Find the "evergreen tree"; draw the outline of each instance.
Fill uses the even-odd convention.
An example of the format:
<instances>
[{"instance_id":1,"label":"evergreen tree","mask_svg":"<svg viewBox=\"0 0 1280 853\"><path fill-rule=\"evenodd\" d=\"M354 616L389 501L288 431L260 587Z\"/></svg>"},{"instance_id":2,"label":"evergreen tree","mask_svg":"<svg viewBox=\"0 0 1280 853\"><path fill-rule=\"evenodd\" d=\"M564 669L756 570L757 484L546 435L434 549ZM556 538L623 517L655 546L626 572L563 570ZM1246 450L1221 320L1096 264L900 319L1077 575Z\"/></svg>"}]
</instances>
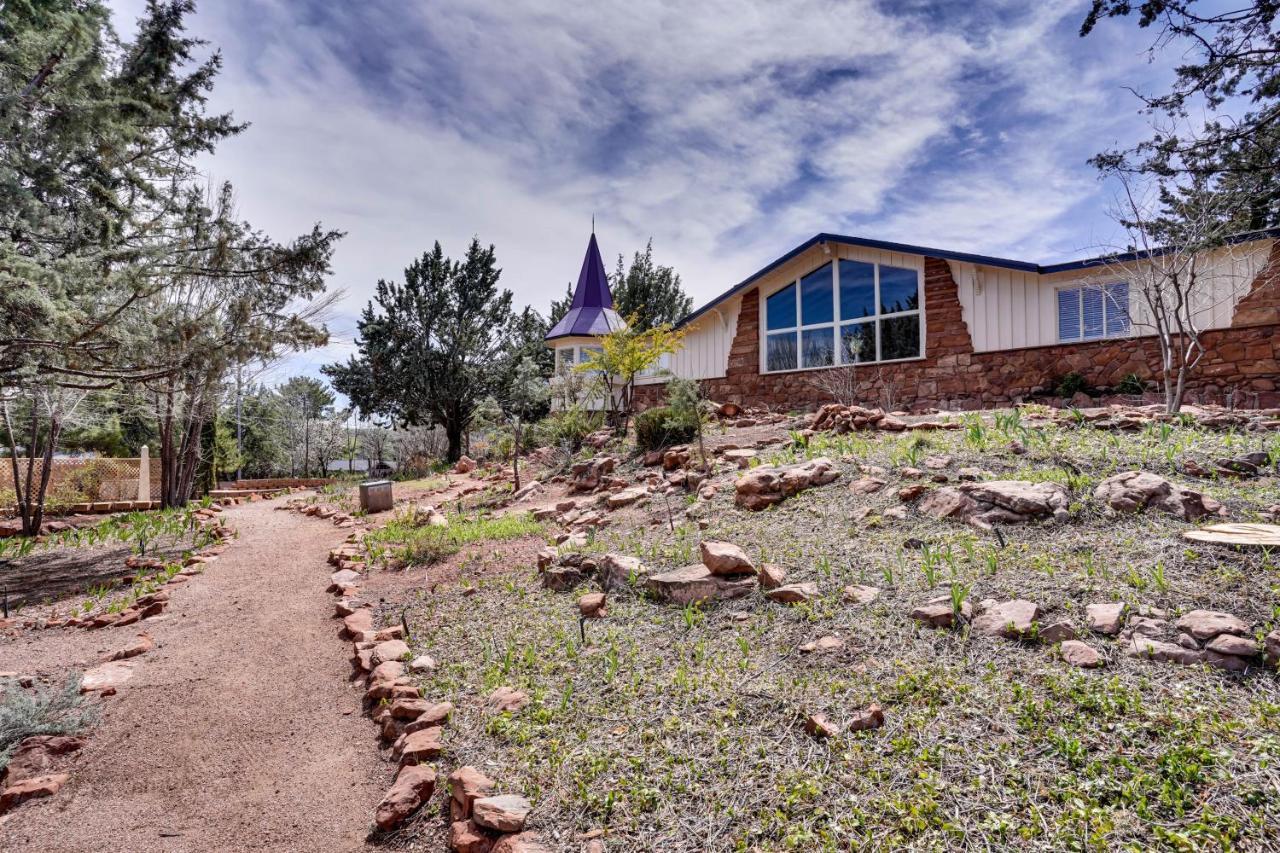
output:
<instances>
[{"instance_id":1,"label":"evergreen tree","mask_svg":"<svg viewBox=\"0 0 1280 853\"><path fill-rule=\"evenodd\" d=\"M405 269L404 284L379 280L374 299L366 306L358 323L358 354L344 364L325 365L322 372L366 415L386 416L401 426L438 425L444 428L448 442L447 459L455 462L462 454L464 437L482 401L499 391L511 366L512 293L498 288L500 275L493 246L484 249L474 238L462 262L446 257L439 243Z\"/></svg>"},{"instance_id":2,"label":"evergreen tree","mask_svg":"<svg viewBox=\"0 0 1280 853\"><path fill-rule=\"evenodd\" d=\"M619 255L616 270L609 278L615 309L621 316L631 318L637 325L637 331L644 331L664 325L674 325L692 310L692 299L683 290L680 277L670 266L656 265L653 260L651 238L643 252L636 252L629 267L624 267L623 255Z\"/></svg>"}]
</instances>

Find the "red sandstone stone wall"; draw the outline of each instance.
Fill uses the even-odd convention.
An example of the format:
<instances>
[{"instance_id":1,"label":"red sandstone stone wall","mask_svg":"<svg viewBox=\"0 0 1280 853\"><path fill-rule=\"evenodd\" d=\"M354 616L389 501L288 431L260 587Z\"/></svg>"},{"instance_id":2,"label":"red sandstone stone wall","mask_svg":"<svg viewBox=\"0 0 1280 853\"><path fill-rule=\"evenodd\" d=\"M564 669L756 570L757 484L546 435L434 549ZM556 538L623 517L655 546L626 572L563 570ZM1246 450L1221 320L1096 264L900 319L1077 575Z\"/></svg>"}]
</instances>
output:
<instances>
[{"instance_id":1,"label":"red sandstone stone wall","mask_svg":"<svg viewBox=\"0 0 1280 853\"><path fill-rule=\"evenodd\" d=\"M863 403L918 410L935 406L970 409L997 406L1051 390L1056 380L1069 372L1079 372L1091 386L1114 386L1131 372L1146 380L1158 379L1160 361L1157 341L1152 337L1058 345L976 354L962 314L956 284L944 259L925 259L926 357L917 361L859 367L856 375L865 388ZM1212 402L1234 393L1238 406L1280 406L1280 245L1278 241L1248 294L1237 307L1232 328L1207 332L1203 338L1208 353L1190 383L1191 399ZM774 374L759 373L759 288L744 294L725 378L704 380L704 390L711 400L784 410L804 408L831 399L814 384L815 371ZM637 403L653 406L662 396L661 385L637 388Z\"/></svg>"}]
</instances>

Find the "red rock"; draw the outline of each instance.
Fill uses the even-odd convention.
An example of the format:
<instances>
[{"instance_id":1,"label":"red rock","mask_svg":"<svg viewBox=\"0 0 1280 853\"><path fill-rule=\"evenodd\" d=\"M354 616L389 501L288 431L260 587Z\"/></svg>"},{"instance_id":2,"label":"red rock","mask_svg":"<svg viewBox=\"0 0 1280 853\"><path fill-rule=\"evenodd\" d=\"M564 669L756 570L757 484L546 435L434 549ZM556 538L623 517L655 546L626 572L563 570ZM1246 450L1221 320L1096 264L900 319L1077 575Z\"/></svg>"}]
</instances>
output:
<instances>
[{"instance_id":1,"label":"red rock","mask_svg":"<svg viewBox=\"0 0 1280 853\"><path fill-rule=\"evenodd\" d=\"M1038 632L1038 639L1042 642L1050 645L1077 639L1077 634L1070 622L1059 621L1040 628Z\"/></svg>"},{"instance_id":2,"label":"red rock","mask_svg":"<svg viewBox=\"0 0 1280 853\"><path fill-rule=\"evenodd\" d=\"M579 598L578 603L579 610L581 615L588 618L598 618L605 615L606 597L606 593L588 593Z\"/></svg>"},{"instance_id":3,"label":"red rock","mask_svg":"<svg viewBox=\"0 0 1280 853\"><path fill-rule=\"evenodd\" d=\"M1113 636L1119 633L1123 627L1126 604L1122 602L1103 602L1099 603L1092 603L1086 606L1086 613L1092 632Z\"/></svg>"},{"instance_id":4,"label":"red rock","mask_svg":"<svg viewBox=\"0 0 1280 853\"><path fill-rule=\"evenodd\" d=\"M82 677L80 689L82 693L99 692L105 695L113 695L117 688L133 676L134 664L122 661L114 661L101 664L85 671Z\"/></svg>"},{"instance_id":5,"label":"red rock","mask_svg":"<svg viewBox=\"0 0 1280 853\"><path fill-rule=\"evenodd\" d=\"M479 770L470 766L462 766L451 773L448 780L451 799L458 805L461 817L470 817L475 800L488 795L494 790L495 783Z\"/></svg>"},{"instance_id":6,"label":"red rock","mask_svg":"<svg viewBox=\"0 0 1280 853\"><path fill-rule=\"evenodd\" d=\"M765 564L760 567L758 574L758 578L761 588L768 590L775 589L785 584L787 573L786 569L780 566L773 564Z\"/></svg>"},{"instance_id":7,"label":"red rock","mask_svg":"<svg viewBox=\"0 0 1280 853\"><path fill-rule=\"evenodd\" d=\"M1139 636L1133 638L1131 645L1127 652L1129 656L1137 658L1145 658L1158 661L1173 662L1185 665L1191 665L1203 663L1205 659L1205 652L1198 650L1192 650L1173 644Z\"/></svg>"},{"instance_id":8,"label":"red rock","mask_svg":"<svg viewBox=\"0 0 1280 853\"><path fill-rule=\"evenodd\" d=\"M405 734L395 745L395 752L399 755L400 765L421 764L436 758L442 753L444 748L440 739L441 731L440 727L431 727Z\"/></svg>"},{"instance_id":9,"label":"red rock","mask_svg":"<svg viewBox=\"0 0 1280 853\"><path fill-rule=\"evenodd\" d=\"M695 602L735 599L747 595L757 587L755 579L748 575L732 577L715 575L702 564L694 564L678 569L648 576L645 581L646 589L656 601L683 606Z\"/></svg>"},{"instance_id":10,"label":"red rock","mask_svg":"<svg viewBox=\"0 0 1280 853\"><path fill-rule=\"evenodd\" d=\"M925 604L914 609L910 614L913 619L929 627L938 628L952 627L955 622L955 615L952 601L949 596L943 596L931 600ZM961 604L961 616L967 619L971 617L972 611L972 604L966 599Z\"/></svg>"},{"instance_id":11,"label":"red rock","mask_svg":"<svg viewBox=\"0 0 1280 853\"><path fill-rule=\"evenodd\" d=\"M404 728L405 733L412 733L425 728L443 726L447 721L454 708L453 703L445 702L432 704L415 719Z\"/></svg>"},{"instance_id":12,"label":"red rock","mask_svg":"<svg viewBox=\"0 0 1280 853\"><path fill-rule=\"evenodd\" d=\"M455 853L491 853L495 839L472 821L467 819L457 819L450 825L449 842L449 849Z\"/></svg>"},{"instance_id":13,"label":"red rock","mask_svg":"<svg viewBox=\"0 0 1280 853\"><path fill-rule=\"evenodd\" d=\"M907 502L913 502L917 500L925 494L929 487L924 484L915 484L899 489L898 494L899 501Z\"/></svg>"},{"instance_id":14,"label":"red rock","mask_svg":"<svg viewBox=\"0 0 1280 853\"><path fill-rule=\"evenodd\" d=\"M347 616L343 620L343 633L347 638L360 639L364 633L372 631L373 615L369 609L362 608Z\"/></svg>"},{"instance_id":15,"label":"red rock","mask_svg":"<svg viewBox=\"0 0 1280 853\"><path fill-rule=\"evenodd\" d=\"M402 660L410 655L410 650L407 644L402 640L394 639L378 643L372 650L371 660L375 667L385 662Z\"/></svg>"},{"instance_id":16,"label":"red rock","mask_svg":"<svg viewBox=\"0 0 1280 853\"><path fill-rule=\"evenodd\" d=\"M1000 636L1016 639L1029 634L1039 612L1037 603L1026 600L1016 599L992 605L985 610L972 621L974 629L989 636Z\"/></svg>"},{"instance_id":17,"label":"red rock","mask_svg":"<svg viewBox=\"0 0 1280 853\"><path fill-rule=\"evenodd\" d=\"M1059 649L1062 659L1070 665L1082 668L1095 668L1102 665L1101 655L1093 648L1078 640L1070 639L1061 642Z\"/></svg>"},{"instance_id":18,"label":"red rock","mask_svg":"<svg viewBox=\"0 0 1280 853\"><path fill-rule=\"evenodd\" d=\"M1213 639L1207 646L1207 650L1224 655L1231 655L1248 658L1258 654L1258 644L1252 639L1229 634L1221 634Z\"/></svg>"},{"instance_id":19,"label":"red rock","mask_svg":"<svg viewBox=\"0 0 1280 853\"><path fill-rule=\"evenodd\" d=\"M814 641L807 642L799 647L800 653L822 653L838 651L843 648L845 644L843 640L833 635L826 635Z\"/></svg>"},{"instance_id":20,"label":"red rock","mask_svg":"<svg viewBox=\"0 0 1280 853\"><path fill-rule=\"evenodd\" d=\"M434 791L436 776L434 768L419 764L411 766L402 766L398 772L393 784L377 807L375 815L375 821L378 827L384 831L392 829L400 825L430 797Z\"/></svg>"},{"instance_id":21,"label":"red rock","mask_svg":"<svg viewBox=\"0 0 1280 853\"><path fill-rule=\"evenodd\" d=\"M854 494L861 495L873 494L883 489L886 485L886 481L877 477L863 476L852 482L849 487L849 491Z\"/></svg>"},{"instance_id":22,"label":"red rock","mask_svg":"<svg viewBox=\"0 0 1280 853\"><path fill-rule=\"evenodd\" d=\"M882 708L877 704L872 704L866 710L856 714L850 722L848 727L850 731L859 731L877 729L884 725L885 717Z\"/></svg>"},{"instance_id":23,"label":"red rock","mask_svg":"<svg viewBox=\"0 0 1280 853\"><path fill-rule=\"evenodd\" d=\"M776 602L786 604L795 604L811 602L819 597L820 593L817 583L806 582L783 585L765 593L769 599Z\"/></svg>"},{"instance_id":24,"label":"red rock","mask_svg":"<svg viewBox=\"0 0 1280 853\"><path fill-rule=\"evenodd\" d=\"M724 576L743 574L756 572L755 566L742 548L731 543L711 540L703 540L699 547L701 561L712 574Z\"/></svg>"},{"instance_id":25,"label":"red rock","mask_svg":"<svg viewBox=\"0 0 1280 853\"><path fill-rule=\"evenodd\" d=\"M14 750L5 769L0 771L0 778L11 784L19 780L39 777L48 773L53 767L53 757L79 750L86 741L82 737L52 735L35 735L23 739Z\"/></svg>"},{"instance_id":26,"label":"red rock","mask_svg":"<svg viewBox=\"0 0 1280 853\"><path fill-rule=\"evenodd\" d=\"M491 693L486 701L488 707L499 712L516 712L529 704L529 697L523 692L508 686L500 686Z\"/></svg>"},{"instance_id":27,"label":"red rock","mask_svg":"<svg viewBox=\"0 0 1280 853\"><path fill-rule=\"evenodd\" d=\"M1180 618L1176 624L1177 629L1188 632L1198 640L1205 640L1223 633L1241 635L1248 635L1248 625L1234 615L1223 612L1197 609L1189 612Z\"/></svg>"},{"instance_id":28,"label":"red rock","mask_svg":"<svg viewBox=\"0 0 1280 853\"><path fill-rule=\"evenodd\" d=\"M812 736L822 739L832 737L839 733L839 727L832 723L823 714L812 714L807 717L804 724L805 731Z\"/></svg>"},{"instance_id":29,"label":"red rock","mask_svg":"<svg viewBox=\"0 0 1280 853\"><path fill-rule=\"evenodd\" d=\"M141 633L135 641L128 646L112 654L106 660L113 661L123 660L141 655L153 649L154 647L154 642L148 633Z\"/></svg>"},{"instance_id":30,"label":"red rock","mask_svg":"<svg viewBox=\"0 0 1280 853\"><path fill-rule=\"evenodd\" d=\"M551 853L550 849L546 847L536 833L528 831L513 835L507 835L499 838L491 849L490 853Z\"/></svg>"},{"instance_id":31,"label":"red rock","mask_svg":"<svg viewBox=\"0 0 1280 853\"><path fill-rule=\"evenodd\" d=\"M63 773L55 773L21 780L7 786L0 793L0 814L5 813L26 799L51 796L57 793L69 778L69 774Z\"/></svg>"},{"instance_id":32,"label":"red rock","mask_svg":"<svg viewBox=\"0 0 1280 853\"><path fill-rule=\"evenodd\" d=\"M523 829L528 815L532 807L528 800L520 796L509 794L476 798L473 804L473 818L478 825L503 833L520 833Z\"/></svg>"},{"instance_id":33,"label":"red rock","mask_svg":"<svg viewBox=\"0 0 1280 853\"><path fill-rule=\"evenodd\" d=\"M417 696L417 689L409 685L404 685L412 691L412 697L394 698L389 707L389 713L394 718L404 720L416 720L433 705L427 700ZM393 690L393 696L397 695Z\"/></svg>"},{"instance_id":34,"label":"red rock","mask_svg":"<svg viewBox=\"0 0 1280 853\"><path fill-rule=\"evenodd\" d=\"M880 590L876 587L864 585L849 585L844 588L842 594L844 601L865 605L873 602L879 596Z\"/></svg>"}]
</instances>

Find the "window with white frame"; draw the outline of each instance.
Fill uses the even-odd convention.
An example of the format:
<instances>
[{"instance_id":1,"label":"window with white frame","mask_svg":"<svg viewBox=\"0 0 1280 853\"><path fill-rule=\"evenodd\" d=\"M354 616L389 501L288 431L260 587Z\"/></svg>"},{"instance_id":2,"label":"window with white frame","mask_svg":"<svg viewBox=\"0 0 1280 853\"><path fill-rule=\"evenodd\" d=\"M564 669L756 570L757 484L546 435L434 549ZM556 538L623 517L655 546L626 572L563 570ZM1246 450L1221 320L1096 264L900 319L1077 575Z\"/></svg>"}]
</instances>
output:
<instances>
[{"instance_id":1,"label":"window with white frame","mask_svg":"<svg viewBox=\"0 0 1280 853\"><path fill-rule=\"evenodd\" d=\"M765 297L765 372L772 372L919 358L924 345L919 270L845 259L827 263Z\"/></svg>"},{"instance_id":2,"label":"window with white frame","mask_svg":"<svg viewBox=\"0 0 1280 853\"><path fill-rule=\"evenodd\" d=\"M1129 285L1125 281L1103 285L1084 285L1059 288L1057 292L1058 338L1060 342L1082 341L1129 336L1131 328L1129 309Z\"/></svg>"}]
</instances>

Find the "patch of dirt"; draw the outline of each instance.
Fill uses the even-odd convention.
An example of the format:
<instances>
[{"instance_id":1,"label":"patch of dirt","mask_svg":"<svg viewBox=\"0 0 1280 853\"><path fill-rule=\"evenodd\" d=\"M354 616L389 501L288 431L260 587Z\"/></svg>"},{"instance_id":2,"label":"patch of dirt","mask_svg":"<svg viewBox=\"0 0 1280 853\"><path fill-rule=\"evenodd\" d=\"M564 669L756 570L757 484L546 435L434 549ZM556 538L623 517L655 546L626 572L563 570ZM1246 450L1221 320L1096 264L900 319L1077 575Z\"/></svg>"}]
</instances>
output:
<instances>
[{"instance_id":1,"label":"patch of dirt","mask_svg":"<svg viewBox=\"0 0 1280 853\"><path fill-rule=\"evenodd\" d=\"M360 716L361 693L350 681L349 648L336 638L332 599L327 593L327 553L347 532L292 513L274 512L275 500L229 508L225 518L241 535L207 571L175 589L169 609L162 619L125 629L29 631L0 648L0 669L37 673L43 680L60 681L68 670L93 665L107 652L128 644L138 630L148 630L156 641L156 649L135 659L136 673L117 695L103 700L103 719L73 763L71 780L56 797L25 803L0 822L0 849L7 851L195 851L264 849L298 851L364 850L374 808L390 780L392 768L379 760L371 724Z\"/></svg>"}]
</instances>

